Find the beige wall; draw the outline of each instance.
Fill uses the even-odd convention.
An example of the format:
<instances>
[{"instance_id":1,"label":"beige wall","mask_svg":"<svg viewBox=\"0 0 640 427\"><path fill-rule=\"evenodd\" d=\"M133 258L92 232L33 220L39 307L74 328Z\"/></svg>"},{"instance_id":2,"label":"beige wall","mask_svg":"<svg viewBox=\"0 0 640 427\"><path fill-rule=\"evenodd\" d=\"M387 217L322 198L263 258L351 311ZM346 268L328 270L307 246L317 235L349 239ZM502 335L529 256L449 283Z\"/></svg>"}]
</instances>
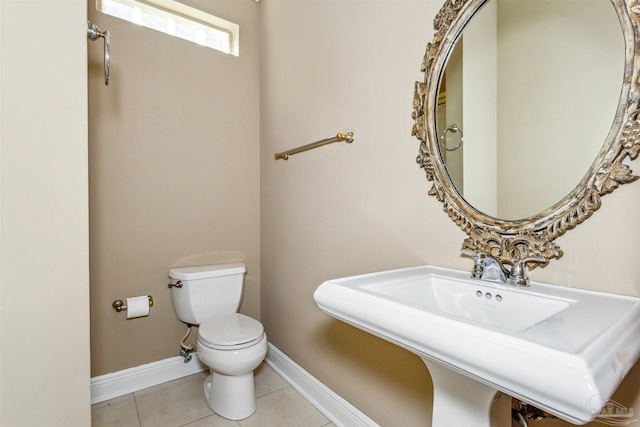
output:
<instances>
[{"instance_id":1,"label":"beige wall","mask_svg":"<svg viewBox=\"0 0 640 427\"><path fill-rule=\"evenodd\" d=\"M416 164L417 140L411 137L413 82L421 78L419 69L426 43L432 36L432 20L440 5L437 1L304 1L268 0L261 3L262 44L261 58L262 260L262 319L271 341L297 363L383 426L428 426L431 389L429 375L421 360L408 352L337 321L320 312L313 300L313 291L326 279L379 270L431 263L439 265L454 265L463 235L443 214L440 206L426 195L429 189L423 173ZM274 161L273 153L317 140L338 132L354 131L356 139L352 145L334 144L291 157L288 161Z\"/></svg>"},{"instance_id":2,"label":"beige wall","mask_svg":"<svg viewBox=\"0 0 640 427\"><path fill-rule=\"evenodd\" d=\"M427 40L431 40L433 19L441 4L439 0L335 1L319 0L309 1L265 0L261 5L262 40L261 53L261 192L262 320L272 342L312 374L383 426L422 426L430 424L431 386L427 370L418 357L320 313L313 300L314 289L326 279L399 267L428 264L470 270L470 260L457 255L464 234L450 221L435 198L426 195L430 186L415 162L418 142L410 137L413 81L421 78L418 71ZM605 197L603 207L590 220L558 240L566 255L559 261L532 273L533 279L577 287L640 295L640 239L637 213L640 208L640 184L632 184ZM291 157L287 162L273 160L273 153L330 135L338 131L354 131L357 139L352 145L336 144ZM622 404L640 411L639 366L635 366L614 398Z\"/></svg>"},{"instance_id":3,"label":"beige wall","mask_svg":"<svg viewBox=\"0 0 640 427\"><path fill-rule=\"evenodd\" d=\"M89 361L89 296L87 154L86 25L86 0L42 1L21 1L1 0L0 5L0 93L1 189L0 253L0 328L0 426L86 426L90 424Z\"/></svg>"},{"instance_id":4,"label":"beige wall","mask_svg":"<svg viewBox=\"0 0 640 427\"><path fill-rule=\"evenodd\" d=\"M242 312L260 318L259 201L259 173L258 4L251 1L224 0L220 1L192 0L183 2L240 25L240 57L233 57L98 13L93 0L89 0L89 19L112 33L111 84L105 88L102 75L102 47L97 43L89 47L89 91L91 286L91 323L92 372L94 376L116 371L178 355L186 326L177 320L171 302L167 274L170 267L242 260L247 264L246 288ZM111 307L113 300L151 293L155 302L149 317L129 320Z\"/></svg>"}]
</instances>

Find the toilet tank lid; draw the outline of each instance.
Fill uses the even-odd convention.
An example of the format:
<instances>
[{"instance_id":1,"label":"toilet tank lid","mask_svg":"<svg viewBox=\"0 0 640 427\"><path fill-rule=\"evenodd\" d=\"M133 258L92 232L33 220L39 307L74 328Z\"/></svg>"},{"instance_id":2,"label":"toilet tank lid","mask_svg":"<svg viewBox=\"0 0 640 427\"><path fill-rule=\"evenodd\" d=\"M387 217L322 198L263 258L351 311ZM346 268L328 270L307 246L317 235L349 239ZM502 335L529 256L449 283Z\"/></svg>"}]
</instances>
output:
<instances>
[{"instance_id":1,"label":"toilet tank lid","mask_svg":"<svg viewBox=\"0 0 640 427\"><path fill-rule=\"evenodd\" d=\"M237 274L241 274L246 272L245 264L239 262L237 263L232 263L208 265L173 268L169 270L169 277L171 278L183 280L192 280Z\"/></svg>"}]
</instances>

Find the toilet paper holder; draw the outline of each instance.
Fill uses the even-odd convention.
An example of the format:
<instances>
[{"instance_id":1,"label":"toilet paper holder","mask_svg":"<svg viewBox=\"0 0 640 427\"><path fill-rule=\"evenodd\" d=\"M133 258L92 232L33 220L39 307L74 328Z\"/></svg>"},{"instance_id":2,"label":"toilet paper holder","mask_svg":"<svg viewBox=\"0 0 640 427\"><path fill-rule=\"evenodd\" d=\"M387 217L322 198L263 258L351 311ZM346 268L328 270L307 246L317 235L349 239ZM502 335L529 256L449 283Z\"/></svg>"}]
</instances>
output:
<instances>
[{"instance_id":1,"label":"toilet paper holder","mask_svg":"<svg viewBox=\"0 0 640 427\"><path fill-rule=\"evenodd\" d=\"M124 300L115 300L112 304L113 308L118 312L126 311L128 307L127 306L123 301ZM148 297L149 303L149 307L153 307L154 303L153 298L150 294Z\"/></svg>"}]
</instances>

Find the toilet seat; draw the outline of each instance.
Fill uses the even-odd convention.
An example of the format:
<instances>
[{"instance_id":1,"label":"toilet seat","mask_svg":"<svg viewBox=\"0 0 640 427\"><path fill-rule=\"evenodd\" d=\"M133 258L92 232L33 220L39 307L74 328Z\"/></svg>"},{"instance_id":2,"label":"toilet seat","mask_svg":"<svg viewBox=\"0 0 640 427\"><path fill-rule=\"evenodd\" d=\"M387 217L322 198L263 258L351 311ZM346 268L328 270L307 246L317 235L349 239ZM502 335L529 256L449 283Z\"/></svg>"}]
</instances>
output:
<instances>
[{"instance_id":1,"label":"toilet seat","mask_svg":"<svg viewBox=\"0 0 640 427\"><path fill-rule=\"evenodd\" d=\"M198 337L201 343L209 348L221 350L234 350L252 346L264 336L264 328L262 324L254 319L239 313L232 314L212 317L202 322L199 327Z\"/></svg>"}]
</instances>

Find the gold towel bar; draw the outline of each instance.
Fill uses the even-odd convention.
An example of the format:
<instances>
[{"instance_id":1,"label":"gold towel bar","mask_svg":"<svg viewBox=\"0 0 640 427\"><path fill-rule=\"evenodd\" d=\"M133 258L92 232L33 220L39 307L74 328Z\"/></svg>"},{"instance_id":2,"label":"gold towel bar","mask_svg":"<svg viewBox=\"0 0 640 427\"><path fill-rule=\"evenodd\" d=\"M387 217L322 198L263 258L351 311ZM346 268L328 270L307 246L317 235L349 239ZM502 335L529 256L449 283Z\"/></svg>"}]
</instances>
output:
<instances>
[{"instance_id":1,"label":"gold towel bar","mask_svg":"<svg viewBox=\"0 0 640 427\"><path fill-rule=\"evenodd\" d=\"M354 140L354 136L353 132L348 132L347 134L339 133L335 136L311 143L294 149L288 150L284 152L275 154L275 160L283 159L288 160L289 156L305 151L313 149L330 143L337 142L345 141L348 143L352 143Z\"/></svg>"}]
</instances>

